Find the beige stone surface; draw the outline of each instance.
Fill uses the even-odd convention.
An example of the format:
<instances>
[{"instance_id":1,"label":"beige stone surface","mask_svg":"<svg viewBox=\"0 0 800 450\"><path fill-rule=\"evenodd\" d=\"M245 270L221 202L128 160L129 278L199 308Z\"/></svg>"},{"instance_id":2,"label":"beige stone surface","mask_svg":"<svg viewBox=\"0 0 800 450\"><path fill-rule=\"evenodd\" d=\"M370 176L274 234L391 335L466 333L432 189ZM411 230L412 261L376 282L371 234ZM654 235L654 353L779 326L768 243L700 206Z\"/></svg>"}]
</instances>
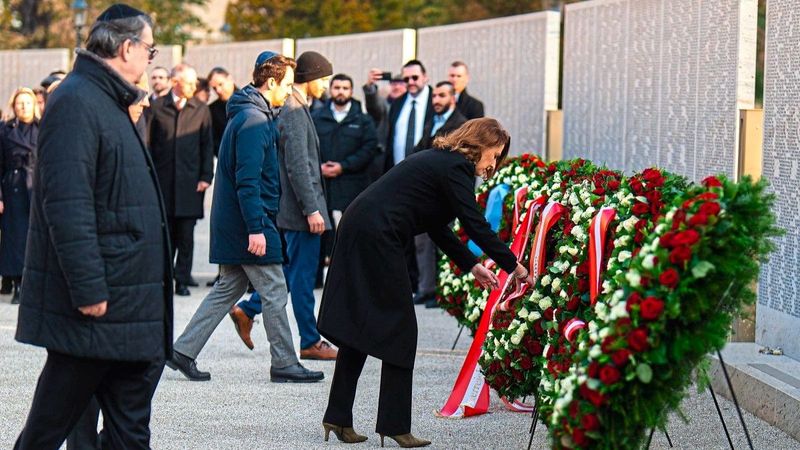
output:
<instances>
[{"instance_id":1,"label":"beige stone surface","mask_svg":"<svg viewBox=\"0 0 800 450\"><path fill-rule=\"evenodd\" d=\"M70 67L70 49L37 49L35 50L16 50L0 51L0 111L7 113L9 99L16 88L21 86L31 88L38 87L41 81L51 72L57 70L63 70L67 71Z\"/></svg>"}]
</instances>

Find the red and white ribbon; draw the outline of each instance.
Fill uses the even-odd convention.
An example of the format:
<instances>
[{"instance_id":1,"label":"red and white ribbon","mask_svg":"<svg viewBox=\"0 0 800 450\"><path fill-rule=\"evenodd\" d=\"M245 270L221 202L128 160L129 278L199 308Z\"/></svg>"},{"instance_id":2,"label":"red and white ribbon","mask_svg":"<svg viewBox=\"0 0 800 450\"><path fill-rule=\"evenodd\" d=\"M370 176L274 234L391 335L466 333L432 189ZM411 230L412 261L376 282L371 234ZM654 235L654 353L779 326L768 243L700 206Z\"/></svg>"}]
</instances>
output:
<instances>
[{"instance_id":1,"label":"red and white ribbon","mask_svg":"<svg viewBox=\"0 0 800 450\"><path fill-rule=\"evenodd\" d=\"M533 241L530 258L530 273L537 278L544 273L546 265L546 249L547 235L552 227L556 224L558 220L567 210L565 206L556 202L551 202L547 204L542 212Z\"/></svg>"},{"instance_id":2,"label":"red and white ribbon","mask_svg":"<svg viewBox=\"0 0 800 450\"><path fill-rule=\"evenodd\" d=\"M501 270L498 276L499 287L493 290L490 294L472 343L447 402L439 412L439 417L460 418L484 414L488 411L489 403L489 387L482 374L478 362L483 350L483 345L490 327L492 316L502 296L513 282L513 278L506 272ZM521 226L515 233L511 248L512 253L519 258L523 253L528 241L535 213L546 200L543 196L528 203L528 211L522 220Z\"/></svg>"},{"instance_id":3,"label":"red and white ribbon","mask_svg":"<svg viewBox=\"0 0 800 450\"><path fill-rule=\"evenodd\" d=\"M590 223L589 241L590 285L590 299L591 305L595 304L600 292L602 267L603 253L607 237L607 233L610 223L615 219L616 211L612 208L604 207L599 210Z\"/></svg>"},{"instance_id":4,"label":"red and white ribbon","mask_svg":"<svg viewBox=\"0 0 800 450\"><path fill-rule=\"evenodd\" d=\"M576 336L578 331L586 327L586 323L578 318L571 318L566 324L563 330L563 335L568 341L572 342Z\"/></svg>"},{"instance_id":5,"label":"red and white ribbon","mask_svg":"<svg viewBox=\"0 0 800 450\"><path fill-rule=\"evenodd\" d=\"M527 196L528 190L528 186L524 186L517 189L514 194L514 209L513 222L512 233L516 233L518 226L520 222L520 217L522 213L523 205L525 205L525 200Z\"/></svg>"}]
</instances>

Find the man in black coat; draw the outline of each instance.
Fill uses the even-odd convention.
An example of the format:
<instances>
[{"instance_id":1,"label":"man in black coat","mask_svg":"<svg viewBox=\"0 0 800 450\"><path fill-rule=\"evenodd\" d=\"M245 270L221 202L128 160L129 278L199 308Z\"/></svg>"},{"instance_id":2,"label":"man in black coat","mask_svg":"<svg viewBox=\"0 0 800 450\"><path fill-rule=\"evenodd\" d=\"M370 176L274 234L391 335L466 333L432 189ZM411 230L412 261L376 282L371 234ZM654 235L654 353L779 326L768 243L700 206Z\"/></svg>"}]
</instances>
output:
<instances>
[{"instance_id":1,"label":"man in black coat","mask_svg":"<svg viewBox=\"0 0 800 450\"><path fill-rule=\"evenodd\" d=\"M432 104L434 115L425 125L423 136L415 150L419 151L432 148L434 139L454 131L468 120L456 109L455 89L449 81L443 81L436 84L432 94ZM415 236L416 262L419 273L417 292L414 297L414 304L425 304L427 308L433 308L437 306L435 298L437 275L437 247L426 233Z\"/></svg>"},{"instance_id":2,"label":"man in black coat","mask_svg":"<svg viewBox=\"0 0 800 450\"><path fill-rule=\"evenodd\" d=\"M470 79L467 65L461 61L454 61L448 71L448 78L455 88L457 101L457 107L462 114L469 120L471 119L484 117L484 106L482 102L476 98L469 95L466 90L468 84Z\"/></svg>"},{"instance_id":3,"label":"man in black coat","mask_svg":"<svg viewBox=\"0 0 800 450\"><path fill-rule=\"evenodd\" d=\"M149 146L163 192L168 217L171 240L177 257L175 261L175 295L189 296L188 286L198 285L191 277L194 242L194 230L197 220L204 216L204 195L213 178L213 139L211 118L208 106L193 96L196 89L197 77L195 69L185 64L180 64L172 70L172 92L168 95L161 97L152 103L148 120L148 130Z\"/></svg>"},{"instance_id":4,"label":"man in black coat","mask_svg":"<svg viewBox=\"0 0 800 450\"><path fill-rule=\"evenodd\" d=\"M21 449L58 448L95 395L105 416L104 425L109 448L149 448L150 404L166 358L172 351L172 306L170 253L165 211L152 161L128 114L128 107L146 94L133 86L155 54L151 19L142 12L123 5L114 5L100 15L87 40L87 51L79 51L74 68L48 101L48 112L41 128L31 204L31 219L16 340L48 349L48 356L39 379L28 418L14 448Z\"/></svg>"},{"instance_id":5,"label":"man in black coat","mask_svg":"<svg viewBox=\"0 0 800 450\"><path fill-rule=\"evenodd\" d=\"M233 78L227 70L222 67L213 67L207 77L210 88L214 90L217 95L217 99L208 105L211 116L213 140L213 150L215 158L218 155L221 139L228 121L226 109L228 101L233 94L237 89L235 84Z\"/></svg>"},{"instance_id":6,"label":"man in black coat","mask_svg":"<svg viewBox=\"0 0 800 450\"><path fill-rule=\"evenodd\" d=\"M323 107L313 112L312 116L320 143L321 169L325 182L326 203L333 217L340 217L347 207L369 184L366 168L377 151L377 139L374 126L370 117L362 112L361 105L357 100L352 99L353 85L352 78L344 74L336 74L331 81L331 97Z\"/></svg>"}]
</instances>

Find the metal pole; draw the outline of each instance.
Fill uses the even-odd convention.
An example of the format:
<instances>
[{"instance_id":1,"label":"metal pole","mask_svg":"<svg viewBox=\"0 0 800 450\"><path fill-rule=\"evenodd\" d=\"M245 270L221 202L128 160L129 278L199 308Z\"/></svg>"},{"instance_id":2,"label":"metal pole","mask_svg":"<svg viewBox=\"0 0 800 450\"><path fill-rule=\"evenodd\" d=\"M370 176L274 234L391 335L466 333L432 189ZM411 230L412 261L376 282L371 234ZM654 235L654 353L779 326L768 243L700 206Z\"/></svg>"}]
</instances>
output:
<instances>
[{"instance_id":1,"label":"metal pole","mask_svg":"<svg viewBox=\"0 0 800 450\"><path fill-rule=\"evenodd\" d=\"M709 391L711 392L712 398L714 403L720 419L727 439L730 446L731 450L735 450L723 416L716 397L713 387L709 385Z\"/></svg>"},{"instance_id":2,"label":"metal pole","mask_svg":"<svg viewBox=\"0 0 800 450\"><path fill-rule=\"evenodd\" d=\"M752 442L742 413L736 396L727 370L721 353L718 349L717 354L729 389L731 394L731 397L733 401L742 426L750 449L753 450Z\"/></svg>"}]
</instances>

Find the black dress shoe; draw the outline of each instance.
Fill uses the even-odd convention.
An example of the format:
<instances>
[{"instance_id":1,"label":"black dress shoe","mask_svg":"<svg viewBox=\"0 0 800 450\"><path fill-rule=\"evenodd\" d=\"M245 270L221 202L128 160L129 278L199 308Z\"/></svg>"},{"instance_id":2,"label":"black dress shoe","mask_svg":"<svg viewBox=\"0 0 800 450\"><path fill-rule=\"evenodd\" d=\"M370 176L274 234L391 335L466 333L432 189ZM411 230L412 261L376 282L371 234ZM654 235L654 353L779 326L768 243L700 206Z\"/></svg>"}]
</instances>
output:
<instances>
[{"instance_id":1,"label":"black dress shoe","mask_svg":"<svg viewBox=\"0 0 800 450\"><path fill-rule=\"evenodd\" d=\"M176 284L175 291L175 295L180 296L189 296L191 295L186 285L178 284Z\"/></svg>"},{"instance_id":2,"label":"black dress shoe","mask_svg":"<svg viewBox=\"0 0 800 450\"><path fill-rule=\"evenodd\" d=\"M201 371L197 368L195 360L192 359L187 356L175 351L173 351L172 357L166 361L166 365L171 369L179 371L191 381L209 381L211 377L210 373Z\"/></svg>"},{"instance_id":3,"label":"black dress shoe","mask_svg":"<svg viewBox=\"0 0 800 450\"><path fill-rule=\"evenodd\" d=\"M199 283L192 277L190 277L188 282L186 284L187 286L192 287L199 287Z\"/></svg>"},{"instance_id":4,"label":"black dress shoe","mask_svg":"<svg viewBox=\"0 0 800 450\"><path fill-rule=\"evenodd\" d=\"M413 298L413 302L415 305L424 304L430 300L435 298L435 294L427 293L429 294L425 294L417 293Z\"/></svg>"},{"instance_id":5,"label":"black dress shoe","mask_svg":"<svg viewBox=\"0 0 800 450\"><path fill-rule=\"evenodd\" d=\"M438 308L439 306L437 301L435 297L432 297L425 302L425 308L428 309Z\"/></svg>"},{"instance_id":6,"label":"black dress shoe","mask_svg":"<svg viewBox=\"0 0 800 450\"><path fill-rule=\"evenodd\" d=\"M8 295L12 293L12 279L9 277L3 277L1 282L0 283L0 294L4 295Z\"/></svg>"},{"instance_id":7,"label":"black dress shoe","mask_svg":"<svg viewBox=\"0 0 800 450\"><path fill-rule=\"evenodd\" d=\"M279 369L277 368L271 367L270 372L272 382L287 383L310 383L320 381L324 379L324 373L320 371L312 371L305 368L299 363L294 364L294 365Z\"/></svg>"}]
</instances>

